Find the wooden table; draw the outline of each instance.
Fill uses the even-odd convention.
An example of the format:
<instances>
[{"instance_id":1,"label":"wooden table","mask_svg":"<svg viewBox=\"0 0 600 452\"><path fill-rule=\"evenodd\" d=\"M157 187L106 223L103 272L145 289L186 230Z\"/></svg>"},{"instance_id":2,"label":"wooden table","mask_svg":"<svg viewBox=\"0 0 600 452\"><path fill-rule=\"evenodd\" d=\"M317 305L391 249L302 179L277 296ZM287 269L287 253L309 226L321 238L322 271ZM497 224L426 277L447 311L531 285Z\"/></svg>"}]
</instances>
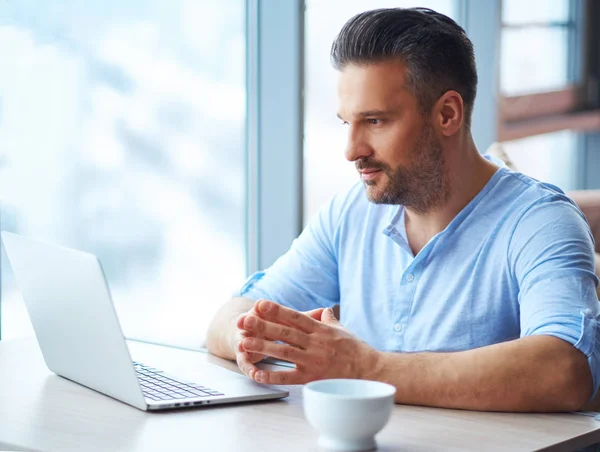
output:
<instances>
[{"instance_id":1,"label":"wooden table","mask_svg":"<svg viewBox=\"0 0 600 452\"><path fill-rule=\"evenodd\" d=\"M0 450L101 452L203 451L317 451L317 434L303 417L301 387L291 387L289 398L280 401L260 402L157 413L146 413L68 381L49 372L45 365L35 339L20 339L0 342ZM377 437L380 451L486 450L519 451L543 450L568 451L600 441L600 422L592 418L574 414L512 414L471 412L396 405L389 423ZM237 371L235 364L201 352L193 352L146 344L130 342L131 355L136 359L192 379L196 377L199 363L209 361Z\"/></svg>"}]
</instances>

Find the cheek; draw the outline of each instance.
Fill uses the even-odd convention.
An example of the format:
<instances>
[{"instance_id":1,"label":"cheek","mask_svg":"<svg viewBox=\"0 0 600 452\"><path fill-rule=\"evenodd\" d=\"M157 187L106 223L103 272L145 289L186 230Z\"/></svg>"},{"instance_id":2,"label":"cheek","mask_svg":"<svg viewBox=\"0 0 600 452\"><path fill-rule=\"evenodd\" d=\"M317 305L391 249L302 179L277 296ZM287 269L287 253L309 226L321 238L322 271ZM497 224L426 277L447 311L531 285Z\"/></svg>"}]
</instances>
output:
<instances>
[{"instance_id":1,"label":"cheek","mask_svg":"<svg viewBox=\"0 0 600 452\"><path fill-rule=\"evenodd\" d=\"M409 163L416 141L414 134L400 127L396 127L382 132L375 137L374 136L373 147L376 151L377 159L383 161L392 168Z\"/></svg>"}]
</instances>

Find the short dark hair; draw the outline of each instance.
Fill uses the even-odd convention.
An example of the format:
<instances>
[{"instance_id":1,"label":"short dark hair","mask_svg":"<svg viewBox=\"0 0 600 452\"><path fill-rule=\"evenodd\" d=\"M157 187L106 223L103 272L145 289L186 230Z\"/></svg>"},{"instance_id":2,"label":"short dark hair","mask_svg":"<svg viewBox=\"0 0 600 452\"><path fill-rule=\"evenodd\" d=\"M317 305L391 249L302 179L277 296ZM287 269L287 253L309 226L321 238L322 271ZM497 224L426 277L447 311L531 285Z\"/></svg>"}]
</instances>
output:
<instances>
[{"instance_id":1,"label":"short dark hair","mask_svg":"<svg viewBox=\"0 0 600 452\"><path fill-rule=\"evenodd\" d=\"M465 123L470 128L472 111L476 95L477 83L477 75L473 44L467 36L465 30L449 17L427 8L389 8L367 11L356 15L345 24L333 43L331 51L331 61L335 69L341 70L349 64L364 65L398 59L406 65L407 87L418 99L421 111L425 114L430 113L435 101L448 90L455 90L462 96L465 106Z\"/></svg>"}]
</instances>

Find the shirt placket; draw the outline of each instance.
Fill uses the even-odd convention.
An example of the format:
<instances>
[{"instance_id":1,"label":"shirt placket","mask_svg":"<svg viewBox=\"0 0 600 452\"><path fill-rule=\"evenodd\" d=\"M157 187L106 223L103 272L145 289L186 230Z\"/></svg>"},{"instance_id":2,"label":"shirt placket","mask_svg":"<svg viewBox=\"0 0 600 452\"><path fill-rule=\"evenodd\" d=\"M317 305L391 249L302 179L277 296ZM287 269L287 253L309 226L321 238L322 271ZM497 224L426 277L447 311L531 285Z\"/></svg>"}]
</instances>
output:
<instances>
[{"instance_id":1,"label":"shirt placket","mask_svg":"<svg viewBox=\"0 0 600 452\"><path fill-rule=\"evenodd\" d=\"M411 316L413 311L418 284L427 266L427 263L432 252L439 240L439 236L436 236L414 257L402 274L399 284L397 296L394 305L392 320L390 326L391 330L389 346L391 350L398 351L405 349L405 340L407 332L407 328L410 324ZM404 238L399 233L399 237L394 239L397 242L406 244L412 257L412 251Z\"/></svg>"},{"instance_id":2,"label":"shirt placket","mask_svg":"<svg viewBox=\"0 0 600 452\"><path fill-rule=\"evenodd\" d=\"M416 292L417 285L420 278L419 263L420 258L416 257L413 261L403 273L400 282L400 286L398 292L398 299L394 307L393 322L391 325L391 334L394 350L401 351L404 347L406 332L410 319L410 315Z\"/></svg>"},{"instance_id":3,"label":"shirt placket","mask_svg":"<svg viewBox=\"0 0 600 452\"><path fill-rule=\"evenodd\" d=\"M386 229L386 234L407 253L410 262L408 266L402 273L397 292L393 305L391 322L385 327L391 329L389 336L388 349L393 350L401 350L404 342L406 328L409 318L419 276L417 263L418 259L414 257L411 249L402 234L392 227Z\"/></svg>"}]
</instances>

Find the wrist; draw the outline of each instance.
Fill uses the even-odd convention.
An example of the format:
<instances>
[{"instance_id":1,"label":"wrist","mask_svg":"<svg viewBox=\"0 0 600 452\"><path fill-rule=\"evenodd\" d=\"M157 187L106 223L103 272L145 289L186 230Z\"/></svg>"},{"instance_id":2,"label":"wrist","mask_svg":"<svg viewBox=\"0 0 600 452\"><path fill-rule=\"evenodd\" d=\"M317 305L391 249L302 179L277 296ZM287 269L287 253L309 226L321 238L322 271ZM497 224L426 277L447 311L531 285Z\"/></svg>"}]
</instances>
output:
<instances>
[{"instance_id":1,"label":"wrist","mask_svg":"<svg viewBox=\"0 0 600 452\"><path fill-rule=\"evenodd\" d=\"M383 367L384 353L379 351L375 349L370 349L366 355L366 358L361 360L361 363L359 367L359 373L358 378L368 380L377 381L381 381L381 371Z\"/></svg>"}]
</instances>

